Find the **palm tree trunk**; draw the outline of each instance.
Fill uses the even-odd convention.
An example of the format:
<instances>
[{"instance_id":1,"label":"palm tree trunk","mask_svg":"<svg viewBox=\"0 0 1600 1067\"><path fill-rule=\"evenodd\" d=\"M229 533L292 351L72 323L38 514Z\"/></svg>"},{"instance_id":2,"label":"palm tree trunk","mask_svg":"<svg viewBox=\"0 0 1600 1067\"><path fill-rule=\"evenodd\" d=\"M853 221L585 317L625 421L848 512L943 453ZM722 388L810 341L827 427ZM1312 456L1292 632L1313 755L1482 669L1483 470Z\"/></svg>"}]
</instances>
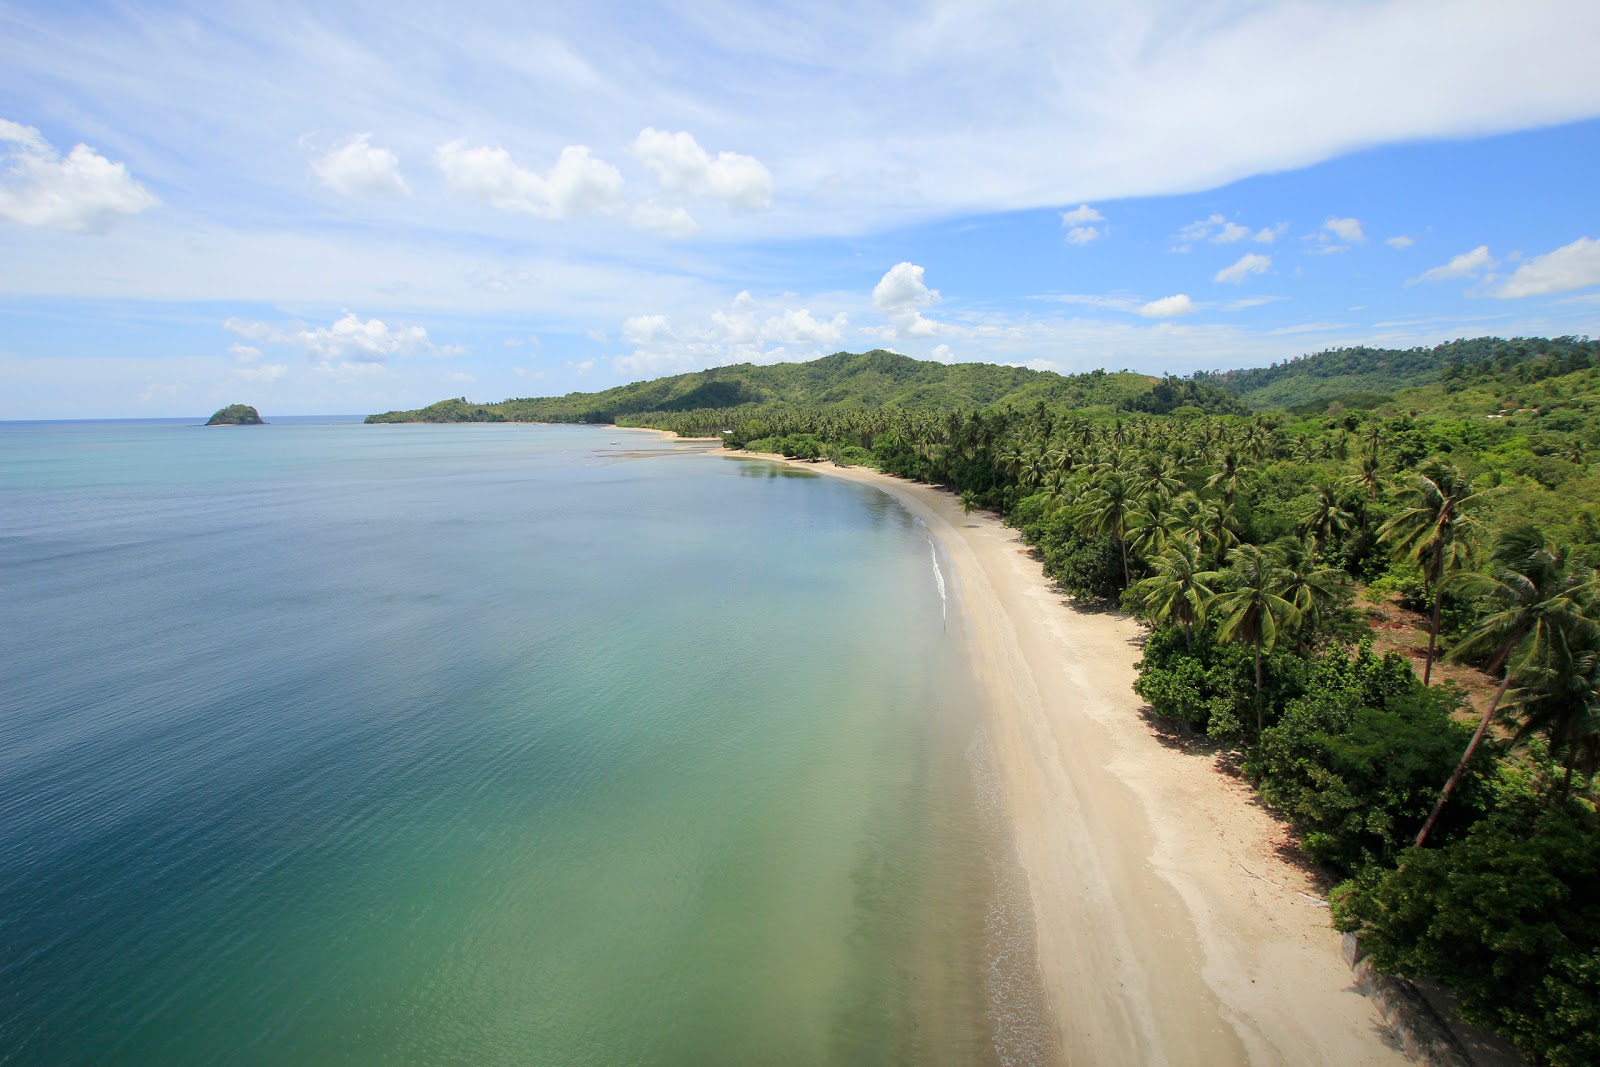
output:
<instances>
[{"instance_id":1,"label":"palm tree trunk","mask_svg":"<svg viewBox=\"0 0 1600 1067\"><path fill-rule=\"evenodd\" d=\"M1471 740L1460 762L1443 789L1427 820L1416 836L1414 847L1421 848L1450 795L1472 759L1484 735L1491 720L1509 685L1510 673L1509 668L1490 705L1483 714Z\"/></svg>"},{"instance_id":2,"label":"palm tree trunk","mask_svg":"<svg viewBox=\"0 0 1600 1067\"><path fill-rule=\"evenodd\" d=\"M1434 661L1437 638L1439 632L1443 591L1441 582L1436 579L1429 635L1429 642L1424 674L1424 686L1431 685L1431 670Z\"/></svg>"},{"instance_id":3,"label":"palm tree trunk","mask_svg":"<svg viewBox=\"0 0 1600 1067\"><path fill-rule=\"evenodd\" d=\"M1257 737L1258 743L1264 730L1264 722L1261 695L1263 687L1263 679L1261 657L1261 647L1259 640L1255 643L1254 656L1255 675L1256 685L1256 697Z\"/></svg>"},{"instance_id":4,"label":"palm tree trunk","mask_svg":"<svg viewBox=\"0 0 1600 1067\"><path fill-rule=\"evenodd\" d=\"M1127 588L1131 583L1127 552L1127 543L1125 538L1119 538L1124 576L1124 588Z\"/></svg>"}]
</instances>

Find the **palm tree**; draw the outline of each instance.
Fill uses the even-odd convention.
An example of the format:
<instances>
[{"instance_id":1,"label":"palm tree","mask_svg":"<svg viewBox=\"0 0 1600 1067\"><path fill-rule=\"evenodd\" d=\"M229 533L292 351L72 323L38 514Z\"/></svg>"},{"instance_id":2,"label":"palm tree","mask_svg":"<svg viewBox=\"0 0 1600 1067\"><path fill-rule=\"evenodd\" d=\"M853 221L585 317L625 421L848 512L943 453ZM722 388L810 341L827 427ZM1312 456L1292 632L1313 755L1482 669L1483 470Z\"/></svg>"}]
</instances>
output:
<instances>
[{"instance_id":1,"label":"palm tree","mask_svg":"<svg viewBox=\"0 0 1600 1067\"><path fill-rule=\"evenodd\" d=\"M1450 584L1467 594L1484 598L1496 609L1476 623L1449 654L1455 660L1490 652L1487 672L1504 671L1500 686L1479 720L1471 740L1414 842L1421 848L1447 801L1472 759L1516 675L1530 673L1537 663L1549 660L1553 649L1569 646L1574 635L1596 629L1589 617L1593 610L1596 576L1573 565L1563 548L1554 547L1540 530L1526 526L1504 532L1496 543L1486 572L1462 572Z\"/></svg>"},{"instance_id":2,"label":"palm tree","mask_svg":"<svg viewBox=\"0 0 1600 1067\"><path fill-rule=\"evenodd\" d=\"M1327 544L1349 533L1356 521L1356 516L1346 509L1344 496L1331 482L1323 481L1316 486L1312 499L1302 509L1300 526L1302 533L1311 535L1313 551L1319 551Z\"/></svg>"},{"instance_id":3,"label":"palm tree","mask_svg":"<svg viewBox=\"0 0 1600 1067\"><path fill-rule=\"evenodd\" d=\"M1572 635L1571 639L1553 648L1547 661L1524 688L1513 693L1511 700L1523 720L1512 740L1513 745L1521 744L1534 734L1542 734L1549 743L1551 755L1559 759L1566 771L1559 797L1567 799L1575 771L1581 765L1586 773L1592 773L1600 759L1600 633L1591 625Z\"/></svg>"},{"instance_id":4,"label":"palm tree","mask_svg":"<svg viewBox=\"0 0 1600 1067\"><path fill-rule=\"evenodd\" d=\"M1319 562L1313 544L1293 538L1283 538L1275 544L1284 571L1282 594L1295 608L1298 614L1298 631L1302 645L1320 628L1326 614L1345 599L1349 586L1348 576L1340 569L1323 565Z\"/></svg>"},{"instance_id":5,"label":"palm tree","mask_svg":"<svg viewBox=\"0 0 1600 1067\"><path fill-rule=\"evenodd\" d=\"M1132 514L1129 525L1131 544L1135 551L1148 558L1159 552L1171 537L1174 525L1177 520L1175 507L1169 498L1159 493L1148 493Z\"/></svg>"},{"instance_id":6,"label":"palm tree","mask_svg":"<svg viewBox=\"0 0 1600 1067\"><path fill-rule=\"evenodd\" d=\"M1277 549L1245 544L1236 549L1225 575L1228 588L1213 599L1206 610L1221 617L1216 636L1221 643L1248 642L1253 646L1257 699L1257 737L1263 728L1260 692L1263 687L1262 654L1272 650L1281 631L1299 622L1299 610L1284 594L1289 579Z\"/></svg>"},{"instance_id":7,"label":"palm tree","mask_svg":"<svg viewBox=\"0 0 1600 1067\"><path fill-rule=\"evenodd\" d=\"M1487 491L1475 492L1471 480L1457 468L1440 460L1429 460L1420 470L1408 491L1404 509L1384 523L1378 531L1379 540L1389 544L1395 557L1420 564L1432 599L1427 657L1424 672L1424 685L1431 684L1431 670L1436 652L1445 577L1470 561L1471 536L1477 525L1466 509L1481 501Z\"/></svg>"},{"instance_id":8,"label":"palm tree","mask_svg":"<svg viewBox=\"0 0 1600 1067\"><path fill-rule=\"evenodd\" d=\"M1164 498L1170 498L1183 492L1185 486L1176 465L1170 460L1158 453L1146 453L1136 476L1135 489L1142 496L1158 495Z\"/></svg>"},{"instance_id":9,"label":"palm tree","mask_svg":"<svg viewBox=\"0 0 1600 1067\"><path fill-rule=\"evenodd\" d=\"M1113 536L1117 541L1121 552L1125 587L1131 582L1127 551L1127 539L1136 499L1128 480L1119 470L1111 469L1100 475L1091 488L1079 498L1077 521L1083 532Z\"/></svg>"},{"instance_id":10,"label":"palm tree","mask_svg":"<svg viewBox=\"0 0 1600 1067\"><path fill-rule=\"evenodd\" d=\"M1156 574L1142 580L1135 587L1142 613L1157 625L1168 620L1184 625L1188 646L1193 647L1193 625L1204 621L1207 605L1214 596L1211 586L1217 580L1218 572L1206 569L1200 547L1190 539L1173 539L1149 561Z\"/></svg>"},{"instance_id":11,"label":"palm tree","mask_svg":"<svg viewBox=\"0 0 1600 1067\"><path fill-rule=\"evenodd\" d=\"M1244 462L1237 450L1229 449L1224 453L1216 471L1211 475L1206 484L1207 489L1221 489L1224 502L1231 510L1243 477L1251 470Z\"/></svg>"}]
</instances>

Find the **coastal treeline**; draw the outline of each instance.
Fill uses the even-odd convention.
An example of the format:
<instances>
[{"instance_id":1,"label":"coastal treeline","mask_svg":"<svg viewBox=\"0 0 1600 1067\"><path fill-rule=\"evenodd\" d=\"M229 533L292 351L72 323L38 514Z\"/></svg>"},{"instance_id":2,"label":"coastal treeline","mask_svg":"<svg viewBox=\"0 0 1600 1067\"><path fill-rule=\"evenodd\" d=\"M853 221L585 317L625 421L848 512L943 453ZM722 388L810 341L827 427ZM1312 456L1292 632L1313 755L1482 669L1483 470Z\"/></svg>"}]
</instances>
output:
<instances>
[{"instance_id":1,"label":"coastal treeline","mask_svg":"<svg viewBox=\"0 0 1600 1067\"><path fill-rule=\"evenodd\" d=\"M845 354L782 368L725 368L597 393L483 406L454 401L368 421L611 421L721 439L726 447L872 468L951 489L967 508L994 509L1019 530L1049 576L1077 598L1121 605L1150 625L1135 687L1158 719L1218 750L1297 831L1304 850L1337 883L1330 897L1335 925L1357 933L1379 970L1437 979L1460 995L1463 1014L1506 1035L1539 1064L1600 1063L1600 843L1595 790L1600 763L1600 550L1600 342L1574 338L1467 339L1425 350L1337 349L1257 370L1158 378L1127 374L1050 375L1014 368L930 365L889 353Z\"/></svg>"},{"instance_id":2,"label":"coastal treeline","mask_svg":"<svg viewBox=\"0 0 1600 1067\"><path fill-rule=\"evenodd\" d=\"M1157 716L1222 748L1268 803L1296 826L1305 851L1339 883L1331 896L1335 925L1356 933L1380 970L1438 979L1459 994L1464 1014L1507 1035L1538 1063L1600 1063L1600 843L1593 790L1600 763L1600 483L1588 459L1600 440L1600 402L1567 387L1594 371L1586 366L1544 379L1521 373L1519 360L1477 377L1478 388L1509 390L1554 383L1549 395L1571 399L1536 408L1499 395L1468 417L1419 393L1374 412L1325 405L1319 413L1208 414L1187 403L1158 415L1115 409L1000 408L936 413L769 405L631 416L622 421L722 439L727 447L863 465L951 488L969 508L994 508L1021 531L1049 575L1075 596L1119 603L1151 625L1136 686ZM1374 615L1387 605L1416 613L1418 661L1375 650ZM1476 698L1441 676L1443 662L1475 668L1490 680Z\"/></svg>"}]
</instances>

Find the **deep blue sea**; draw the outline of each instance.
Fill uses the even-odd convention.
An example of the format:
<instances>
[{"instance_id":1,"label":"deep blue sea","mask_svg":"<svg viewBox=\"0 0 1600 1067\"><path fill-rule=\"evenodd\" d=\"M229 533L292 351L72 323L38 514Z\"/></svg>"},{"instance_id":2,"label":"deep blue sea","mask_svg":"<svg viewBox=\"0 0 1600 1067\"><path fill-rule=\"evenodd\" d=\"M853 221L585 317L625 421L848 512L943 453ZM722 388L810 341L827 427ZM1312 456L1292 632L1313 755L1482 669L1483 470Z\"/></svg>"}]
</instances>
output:
<instances>
[{"instance_id":1,"label":"deep blue sea","mask_svg":"<svg viewBox=\"0 0 1600 1067\"><path fill-rule=\"evenodd\" d=\"M0 1064L814 1064L1027 1062L1048 1053L1027 967L1026 923L937 552L920 523L876 490L763 462L695 452L635 431L518 425L365 426L352 419L274 419L269 426L201 428L196 420L0 425Z\"/></svg>"}]
</instances>

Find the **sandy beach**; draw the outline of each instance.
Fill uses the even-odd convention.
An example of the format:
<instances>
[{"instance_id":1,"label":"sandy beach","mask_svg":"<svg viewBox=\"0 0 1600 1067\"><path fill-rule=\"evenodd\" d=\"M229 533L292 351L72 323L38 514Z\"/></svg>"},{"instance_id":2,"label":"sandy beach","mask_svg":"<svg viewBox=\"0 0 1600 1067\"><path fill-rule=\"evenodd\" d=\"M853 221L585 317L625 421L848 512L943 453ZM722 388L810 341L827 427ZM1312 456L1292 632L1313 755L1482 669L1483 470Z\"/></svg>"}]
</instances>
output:
<instances>
[{"instance_id":1,"label":"sandy beach","mask_svg":"<svg viewBox=\"0 0 1600 1067\"><path fill-rule=\"evenodd\" d=\"M1253 802L1248 786L1216 769L1214 757L1182 751L1153 730L1132 687L1141 627L1132 619L1077 610L1048 581L1015 532L987 513L964 514L951 493L864 469L800 463L805 469L874 486L920 517L948 554L975 672L984 688L990 744L1012 814L1017 846L1035 906L1039 961L1067 1063L1078 1064L1397 1064L1407 1062L1368 999L1356 992L1325 906L1308 876L1278 854L1287 839L1284 827Z\"/></svg>"}]
</instances>

